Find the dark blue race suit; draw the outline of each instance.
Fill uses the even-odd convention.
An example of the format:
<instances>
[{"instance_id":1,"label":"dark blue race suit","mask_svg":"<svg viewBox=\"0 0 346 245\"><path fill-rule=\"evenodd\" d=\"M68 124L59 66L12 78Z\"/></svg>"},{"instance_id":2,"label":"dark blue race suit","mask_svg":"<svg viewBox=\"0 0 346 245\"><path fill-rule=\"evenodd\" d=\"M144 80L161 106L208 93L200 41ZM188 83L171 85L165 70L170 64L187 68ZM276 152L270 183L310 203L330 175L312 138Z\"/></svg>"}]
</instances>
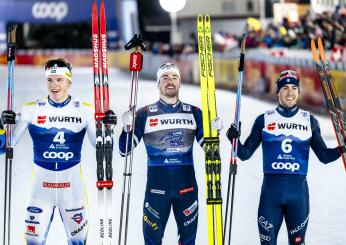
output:
<instances>
[{"instance_id":1,"label":"dark blue race suit","mask_svg":"<svg viewBox=\"0 0 346 245\"><path fill-rule=\"evenodd\" d=\"M138 110L136 114L135 130L134 135L134 147L138 144L142 138L146 147L148 160L147 182L143 210L143 229L145 244L156 245L161 244L166 224L172 207L175 218L178 228L179 244L184 245L194 245L196 236L198 216L198 189L195 177L193 162L193 145L195 138L201 146L203 142L202 114L200 109L191 105L178 101L175 105L167 104L160 99L158 102L144 107ZM121 155L125 156L126 136L125 130L123 131L119 140L119 147Z\"/></svg>"},{"instance_id":2,"label":"dark blue race suit","mask_svg":"<svg viewBox=\"0 0 346 245\"><path fill-rule=\"evenodd\" d=\"M243 161L249 159L261 143L263 152L263 167L264 175L258 212L258 225L261 244L270 245L276 245L278 233L284 218L286 223L288 232L289 245L301 245L305 243L305 235L309 218L309 194L306 176L308 169L309 149L312 148L319 160L325 164L334 161L340 157L339 148L328 149L322 138L318 122L309 112L301 110L296 107L289 109L279 106L275 109L267 112L257 117L250 134L243 145L239 141L238 152L238 156Z\"/></svg>"}]
</instances>

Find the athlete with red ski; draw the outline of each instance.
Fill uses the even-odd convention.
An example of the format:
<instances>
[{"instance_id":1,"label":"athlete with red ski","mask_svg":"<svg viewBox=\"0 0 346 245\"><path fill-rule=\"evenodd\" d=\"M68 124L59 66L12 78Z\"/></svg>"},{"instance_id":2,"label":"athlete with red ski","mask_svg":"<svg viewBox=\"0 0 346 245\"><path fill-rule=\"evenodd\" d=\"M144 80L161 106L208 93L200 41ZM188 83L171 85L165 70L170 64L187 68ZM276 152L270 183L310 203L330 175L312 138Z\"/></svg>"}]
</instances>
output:
<instances>
[{"instance_id":1,"label":"athlete with red ski","mask_svg":"<svg viewBox=\"0 0 346 245\"><path fill-rule=\"evenodd\" d=\"M28 245L46 245L46 240L54 212L59 211L68 237L68 243L72 245L82 245L86 243L88 227L87 202L80 164L82 143L86 132L92 145L95 146L96 140L94 114L94 108L89 104L79 100L69 94L72 78L72 66L67 60L59 58L48 61L45 66L45 72L48 96L29 103L23 106L19 115L9 110L3 111L1 117L2 124L16 124L13 144L16 145L27 128L33 141L33 168L34 172L32 182L29 202L26 209L25 226L25 238ZM103 119L104 124L116 125L116 117L113 111L109 110ZM1 151L5 150L3 141L0 137Z\"/></svg>"}]
</instances>

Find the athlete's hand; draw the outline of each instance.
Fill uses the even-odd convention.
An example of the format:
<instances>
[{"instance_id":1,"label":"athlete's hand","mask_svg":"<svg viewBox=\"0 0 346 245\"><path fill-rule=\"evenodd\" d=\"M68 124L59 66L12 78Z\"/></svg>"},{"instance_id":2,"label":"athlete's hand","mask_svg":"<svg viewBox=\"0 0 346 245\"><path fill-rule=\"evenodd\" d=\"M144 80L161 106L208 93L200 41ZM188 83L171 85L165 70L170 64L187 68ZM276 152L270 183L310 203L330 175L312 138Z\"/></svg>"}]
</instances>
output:
<instances>
[{"instance_id":1,"label":"athlete's hand","mask_svg":"<svg viewBox=\"0 0 346 245\"><path fill-rule=\"evenodd\" d=\"M230 142L232 143L234 138L235 139L236 139L240 137L241 131L241 122L239 122L239 132L236 126L236 124L232 123L230 128L227 131L226 135Z\"/></svg>"},{"instance_id":2,"label":"athlete's hand","mask_svg":"<svg viewBox=\"0 0 346 245\"><path fill-rule=\"evenodd\" d=\"M122 120L124 127L124 131L127 132L131 131L132 130L133 118L133 113L131 111L128 111L124 112L122 116Z\"/></svg>"},{"instance_id":3,"label":"athlete's hand","mask_svg":"<svg viewBox=\"0 0 346 245\"><path fill-rule=\"evenodd\" d=\"M16 113L14 111L10 110L6 110L2 112L1 116L1 120L2 124L15 124L16 122Z\"/></svg>"},{"instance_id":4,"label":"athlete's hand","mask_svg":"<svg viewBox=\"0 0 346 245\"><path fill-rule=\"evenodd\" d=\"M103 119L103 123L109 125L116 125L117 123L117 117L114 112L113 110L109 110L105 113L105 117Z\"/></svg>"},{"instance_id":5,"label":"athlete's hand","mask_svg":"<svg viewBox=\"0 0 346 245\"><path fill-rule=\"evenodd\" d=\"M341 154L346 153L346 146L345 145L343 146L339 146L338 149L340 153Z\"/></svg>"},{"instance_id":6,"label":"athlete's hand","mask_svg":"<svg viewBox=\"0 0 346 245\"><path fill-rule=\"evenodd\" d=\"M219 132L223 129L223 122L221 118L217 117L216 118L212 120L211 125L212 129L217 130L219 134Z\"/></svg>"}]
</instances>

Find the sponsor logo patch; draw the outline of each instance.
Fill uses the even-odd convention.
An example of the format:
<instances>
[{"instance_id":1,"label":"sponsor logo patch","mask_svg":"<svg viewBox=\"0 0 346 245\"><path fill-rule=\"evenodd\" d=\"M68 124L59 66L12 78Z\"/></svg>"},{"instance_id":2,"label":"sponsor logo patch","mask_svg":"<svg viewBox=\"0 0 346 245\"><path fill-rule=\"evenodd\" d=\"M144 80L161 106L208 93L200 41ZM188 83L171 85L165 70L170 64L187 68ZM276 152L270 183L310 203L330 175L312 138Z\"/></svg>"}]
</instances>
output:
<instances>
[{"instance_id":1,"label":"sponsor logo patch","mask_svg":"<svg viewBox=\"0 0 346 245\"><path fill-rule=\"evenodd\" d=\"M43 182L43 187L48 188L69 188L70 186L70 182L58 183Z\"/></svg>"},{"instance_id":2,"label":"sponsor logo patch","mask_svg":"<svg viewBox=\"0 0 346 245\"><path fill-rule=\"evenodd\" d=\"M158 111L157 106L149 106L149 111L152 112L157 112Z\"/></svg>"},{"instance_id":3,"label":"sponsor logo patch","mask_svg":"<svg viewBox=\"0 0 346 245\"><path fill-rule=\"evenodd\" d=\"M260 216L258 220L259 224L267 231L273 227L273 225L266 220L263 216Z\"/></svg>"},{"instance_id":4,"label":"sponsor logo patch","mask_svg":"<svg viewBox=\"0 0 346 245\"><path fill-rule=\"evenodd\" d=\"M44 124L46 121L46 116L38 116L37 119L37 123L40 124Z\"/></svg>"},{"instance_id":5,"label":"sponsor logo patch","mask_svg":"<svg viewBox=\"0 0 346 245\"><path fill-rule=\"evenodd\" d=\"M31 206L30 205L27 209L28 212L32 213L36 213L36 214L44 212L43 211L43 210L37 207Z\"/></svg>"},{"instance_id":6,"label":"sponsor logo patch","mask_svg":"<svg viewBox=\"0 0 346 245\"><path fill-rule=\"evenodd\" d=\"M152 127L156 127L158 124L158 118L151 118L149 121L149 126Z\"/></svg>"},{"instance_id":7,"label":"sponsor logo patch","mask_svg":"<svg viewBox=\"0 0 346 245\"><path fill-rule=\"evenodd\" d=\"M184 215L187 216L191 215L196 209L198 207L198 203L196 200L193 204L183 211Z\"/></svg>"},{"instance_id":8,"label":"sponsor logo patch","mask_svg":"<svg viewBox=\"0 0 346 245\"><path fill-rule=\"evenodd\" d=\"M79 214L76 214L70 218L72 219L78 224L80 224L83 219L82 213L77 213Z\"/></svg>"},{"instance_id":9,"label":"sponsor logo patch","mask_svg":"<svg viewBox=\"0 0 346 245\"><path fill-rule=\"evenodd\" d=\"M183 195L187 193L192 192L194 191L194 187L190 187L183 189L178 192L180 193L178 194Z\"/></svg>"},{"instance_id":10,"label":"sponsor logo patch","mask_svg":"<svg viewBox=\"0 0 346 245\"><path fill-rule=\"evenodd\" d=\"M272 123L268 124L267 128L269 129L267 130L274 130L276 126L276 123Z\"/></svg>"},{"instance_id":11,"label":"sponsor logo patch","mask_svg":"<svg viewBox=\"0 0 346 245\"><path fill-rule=\"evenodd\" d=\"M159 229L159 225L158 227L157 223L152 222L148 217L147 215L143 215L143 219L144 221L150 228L154 230L158 230Z\"/></svg>"},{"instance_id":12,"label":"sponsor logo patch","mask_svg":"<svg viewBox=\"0 0 346 245\"><path fill-rule=\"evenodd\" d=\"M165 195L165 191L164 190L152 189L154 188L150 189L150 192L156 194Z\"/></svg>"}]
</instances>

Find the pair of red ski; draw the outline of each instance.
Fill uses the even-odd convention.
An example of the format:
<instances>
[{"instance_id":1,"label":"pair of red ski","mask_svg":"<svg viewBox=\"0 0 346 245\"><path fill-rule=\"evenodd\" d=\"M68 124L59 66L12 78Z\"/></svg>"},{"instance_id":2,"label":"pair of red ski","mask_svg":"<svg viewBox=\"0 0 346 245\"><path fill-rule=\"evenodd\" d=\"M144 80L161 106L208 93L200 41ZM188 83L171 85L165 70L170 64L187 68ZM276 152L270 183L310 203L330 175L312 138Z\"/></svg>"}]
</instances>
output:
<instances>
[{"instance_id":1,"label":"pair of red ski","mask_svg":"<svg viewBox=\"0 0 346 245\"><path fill-rule=\"evenodd\" d=\"M344 148L346 139L346 123L344 114L335 86L325 52L321 38L318 38L317 44L317 48L314 40L311 40L311 48L316 68L321 84L322 89L326 102L327 107L334 129L339 146ZM342 159L346 171L346 152L342 152Z\"/></svg>"},{"instance_id":2,"label":"pair of red ski","mask_svg":"<svg viewBox=\"0 0 346 245\"><path fill-rule=\"evenodd\" d=\"M109 109L109 97L108 74L107 46L106 23L105 8L104 1L101 1L100 10L100 20L99 18L96 0L92 7L92 56L93 62L94 84L95 119L96 123L96 150L97 172L98 203L99 217L99 233L100 237L99 244L113 244L113 213L112 209L113 205L112 200L112 190L113 184L112 177L113 173L112 166L112 159L113 143L112 136L113 132L110 126L103 124L102 120ZM105 222L109 228L105 230Z\"/></svg>"},{"instance_id":3,"label":"pair of red ski","mask_svg":"<svg viewBox=\"0 0 346 245\"><path fill-rule=\"evenodd\" d=\"M113 211L112 194L113 180L112 159L113 143L112 136L113 132L109 125L105 125L102 120L109 109L109 94L108 71L107 48L106 21L105 8L104 1L102 0L100 7L100 14L98 14L97 4L95 0L92 7L92 56L93 62L94 84L95 117L96 127L96 150L97 172L98 203L99 217L99 244L104 245L113 245ZM127 133L126 142L127 147L130 140L132 141L131 148L126 148L124 178L121 204L121 208L118 245L122 244L122 233L124 233L124 244L126 245L127 241L127 232L129 216L130 194L133 156L132 153L134 143L133 142L134 127ZM129 105L129 111L133 114L132 125L134 125L137 100L138 82L138 74L142 67L142 57L141 50L145 49L144 42L140 35L136 35L126 44L125 49L128 50L132 49L134 50L130 55L130 64L129 69L132 73L131 90ZM125 221L124 232L122 228L124 214L125 216ZM106 223L107 229L104 228Z\"/></svg>"}]
</instances>

